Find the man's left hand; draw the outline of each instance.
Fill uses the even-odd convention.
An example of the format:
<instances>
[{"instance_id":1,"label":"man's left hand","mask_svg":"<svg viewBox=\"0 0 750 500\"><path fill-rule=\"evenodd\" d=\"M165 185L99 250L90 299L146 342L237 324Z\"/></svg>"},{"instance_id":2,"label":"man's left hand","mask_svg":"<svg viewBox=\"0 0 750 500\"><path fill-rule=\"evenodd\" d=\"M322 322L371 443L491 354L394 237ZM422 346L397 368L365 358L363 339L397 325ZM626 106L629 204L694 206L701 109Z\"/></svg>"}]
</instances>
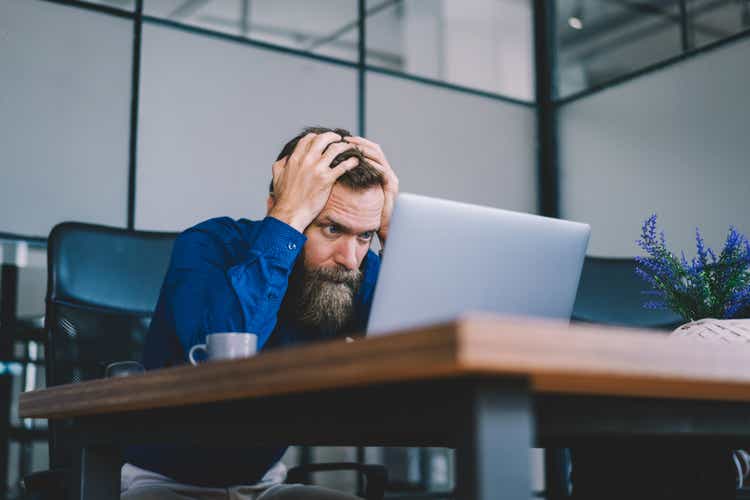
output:
<instances>
[{"instance_id":1,"label":"man's left hand","mask_svg":"<svg viewBox=\"0 0 750 500\"><path fill-rule=\"evenodd\" d=\"M362 137L353 137L349 136L344 138L345 141L356 145L363 154L370 164L381 172L384 179L384 183L383 187L385 199L378 236L383 247L387 238L390 221L399 188L399 181L384 154L380 146L376 143Z\"/></svg>"}]
</instances>

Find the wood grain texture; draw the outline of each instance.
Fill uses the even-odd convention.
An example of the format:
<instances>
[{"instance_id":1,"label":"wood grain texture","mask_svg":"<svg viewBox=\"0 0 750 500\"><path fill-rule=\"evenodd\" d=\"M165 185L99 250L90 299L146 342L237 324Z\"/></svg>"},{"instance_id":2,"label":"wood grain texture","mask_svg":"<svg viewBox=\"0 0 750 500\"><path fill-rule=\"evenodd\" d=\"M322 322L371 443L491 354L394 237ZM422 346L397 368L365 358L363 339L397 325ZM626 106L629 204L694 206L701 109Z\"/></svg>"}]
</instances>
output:
<instances>
[{"instance_id":1,"label":"wood grain texture","mask_svg":"<svg viewBox=\"0 0 750 500\"><path fill-rule=\"evenodd\" d=\"M458 361L462 371L495 375L504 373L529 375L535 392L739 401L750 401L750 345L707 342L669 335L665 332L596 326L557 326L553 323L523 320L501 320L497 318L477 316L457 323Z\"/></svg>"},{"instance_id":2,"label":"wood grain texture","mask_svg":"<svg viewBox=\"0 0 750 500\"><path fill-rule=\"evenodd\" d=\"M319 343L263 353L248 359L208 363L199 367L185 366L153 371L127 378L100 380L51 388L22 394L19 406L20 417L60 418L185 405L404 381L475 376L527 376L536 392L743 401L750 401L750 346L709 344L669 337L659 332L609 328L596 326L568 326L558 323L480 315L469 315L450 323L347 343L342 341Z\"/></svg>"}]
</instances>

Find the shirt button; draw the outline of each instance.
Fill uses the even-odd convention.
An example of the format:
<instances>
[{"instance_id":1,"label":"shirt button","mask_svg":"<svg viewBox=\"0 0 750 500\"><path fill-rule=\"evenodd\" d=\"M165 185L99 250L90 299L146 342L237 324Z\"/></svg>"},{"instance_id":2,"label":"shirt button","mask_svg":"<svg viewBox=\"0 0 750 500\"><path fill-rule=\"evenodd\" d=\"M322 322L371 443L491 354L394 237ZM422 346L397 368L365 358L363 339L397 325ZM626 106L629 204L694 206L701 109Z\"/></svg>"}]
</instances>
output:
<instances>
[{"instance_id":1,"label":"shirt button","mask_svg":"<svg viewBox=\"0 0 750 500\"><path fill-rule=\"evenodd\" d=\"M296 249L297 247L297 245L295 243L291 242L289 242L288 245L287 244L289 250L292 251Z\"/></svg>"}]
</instances>

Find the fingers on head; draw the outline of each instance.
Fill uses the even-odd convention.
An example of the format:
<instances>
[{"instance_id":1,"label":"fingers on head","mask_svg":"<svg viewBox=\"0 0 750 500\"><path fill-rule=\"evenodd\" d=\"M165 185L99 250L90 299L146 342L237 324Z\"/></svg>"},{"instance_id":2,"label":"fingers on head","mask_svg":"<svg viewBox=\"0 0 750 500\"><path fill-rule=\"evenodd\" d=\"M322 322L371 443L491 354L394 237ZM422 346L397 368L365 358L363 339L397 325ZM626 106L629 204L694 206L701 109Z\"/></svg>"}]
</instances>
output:
<instances>
[{"instance_id":1,"label":"fingers on head","mask_svg":"<svg viewBox=\"0 0 750 500\"><path fill-rule=\"evenodd\" d=\"M330 169L332 176L336 179L348 171L355 167L359 165L360 161L358 157L354 156L337 164L334 168Z\"/></svg>"},{"instance_id":2,"label":"fingers on head","mask_svg":"<svg viewBox=\"0 0 750 500\"><path fill-rule=\"evenodd\" d=\"M321 163L326 167L330 167L335 158L347 151L353 150L356 148L351 144L340 142L330 145L323 155ZM357 162L359 161L357 158Z\"/></svg>"},{"instance_id":3,"label":"fingers on head","mask_svg":"<svg viewBox=\"0 0 750 500\"><path fill-rule=\"evenodd\" d=\"M366 159L367 164L368 164L373 167L383 175L385 175L386 171L385 167L379 163L370 158Z\"/></svg>"},{"instance_id":4,"label":"fingers on head","mask_svg":"<svg viewBox=\"0 0 750 500\"><path fill-rule=\"evenodd\" d=\"M382 151L368 144L359 144L358 147L366 157L374 159L379 159L383 158Z\"/></svg>"},{"instance_id":5,"label":"fingers on head","mask_svg":"<svg viewBox=\"0 0 750 500\"><path fill-rule=\"evenodd\" d=\"M332 132L326 132L315 137L309 149L310 153L318 156L322 155L324 151L326 151L329 146L335 143L342 141L342 136L336 133Z\"/></svg>"},{"instance_id":6,"label":"fingers on head","mask_svg":"<svg viewBox=\"0 0 750 500\"><path fill-rule=\"evenodd\" d=\"M363 137L354 136L350 137L343 138L348 142L355 143L360 146L372 149L372 150L381 152L382 154L382 149L379 144L378 144Z\"/></svg>"},{"instance_id":7,"label":"fingers on head","mask_svg":"<svg viewBox=\"0 0 750 500\"><path fill-rule=\"evenodd\" d=\"M316 137L316 134L312 133L308 133L299 140L291 156L291 158L299 159L305 155L309 149L312 143Z\"/></svg>"}]
</instances>

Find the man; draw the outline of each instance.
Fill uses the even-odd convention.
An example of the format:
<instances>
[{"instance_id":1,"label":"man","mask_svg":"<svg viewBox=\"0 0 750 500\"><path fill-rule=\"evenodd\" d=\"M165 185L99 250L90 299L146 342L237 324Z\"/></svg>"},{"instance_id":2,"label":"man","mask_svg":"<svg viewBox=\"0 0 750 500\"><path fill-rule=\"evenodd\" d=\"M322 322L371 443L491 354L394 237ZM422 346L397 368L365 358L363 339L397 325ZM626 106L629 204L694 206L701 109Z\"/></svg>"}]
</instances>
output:
<instances>
[{"instance_id":1,"label":"man","mask_svg":"<svg viewBox=\"0 0 750 500\"><path fill-rule=\"evenodd\" d=\"M261 221L212 219L184 231L177 239L146 342L144 361L148 369L186 363L186 353L212 332L249 332L257 335L259 350L323 339L336 338L364 331L379 267L379 257L369 249L375 233L384 245L399 182L379 145L341 129L308 128L284 147L272 168L271 190L267 203L267 216ZM279 462L286 448L221 449L150 446L131 449L122 476L122 499L253 499L266 500L297 499L349 499L353 497L321 488L278 484L286 473Z\"/></svg>"}]
</instances>

